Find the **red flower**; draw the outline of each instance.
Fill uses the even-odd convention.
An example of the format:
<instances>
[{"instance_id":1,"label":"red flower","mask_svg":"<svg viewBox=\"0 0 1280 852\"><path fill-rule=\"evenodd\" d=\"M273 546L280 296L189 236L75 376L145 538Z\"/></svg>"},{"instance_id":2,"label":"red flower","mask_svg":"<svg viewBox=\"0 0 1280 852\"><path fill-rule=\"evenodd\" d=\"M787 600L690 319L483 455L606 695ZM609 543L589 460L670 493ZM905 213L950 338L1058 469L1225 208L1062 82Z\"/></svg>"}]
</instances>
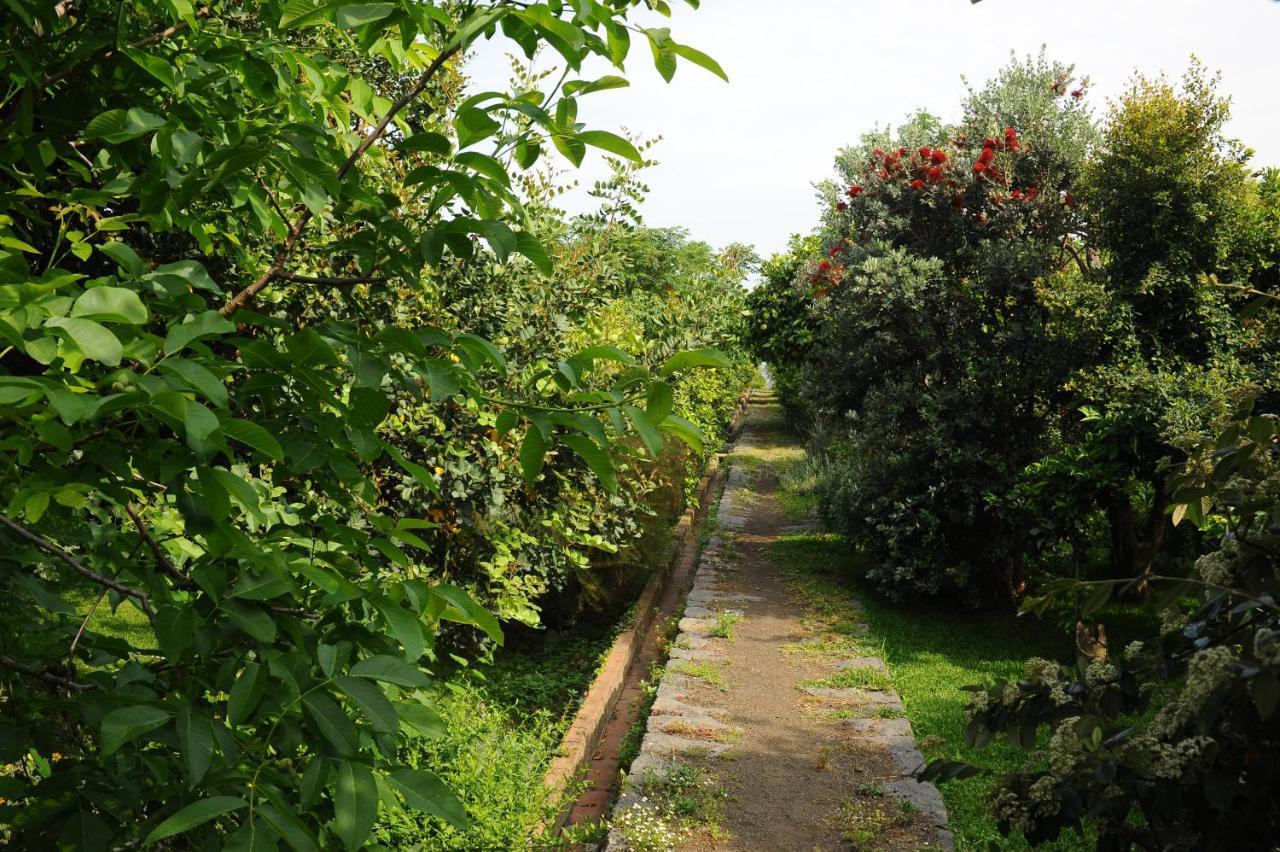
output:
<instances>
[{"instance_id":1,"label":"red flower","mask_svg":"<svg viewBox=\"0 0 1280 852\"><path fill-rule=\"evenodd\" d=\"M1068 207L1074 207L1076 203L1076 197L1071 193L1067 193L1064 198L1064 202Z\"/></svg>"},{"instance_id":2,"label":"red flower","mask_svg":"<svg viewBox=\"0 0 1280 852\"><path fill-rule=\"evenodd\" d=\"M898 156L906 156L910 150L906 146L901 146L897 151Z\"/></svg>"},{"instance_id":3,"label":"red flower","mask_svg":"<svg viewBox=\"0 0 1280 852\"><path fill-rule=\"evenodd\" d=\"M977 174L982 174L987 171L987 167L986 163L981 160L973 164L972 171Z\"/></svg>"},{"instance_id":4,"label":"red flower","mask_svg":"<svg viewBox=\"0 0 1280 852\"><path fill-rule=\"evenodd\" d=\"M1022 200L1023 194L1020 189L1015 189L1011 191L1010 197L1014 200Z\"/></svg>"},{"instance_id":5,"label":"red flower","mask_svg":"<svg viewBox=\"0 0 1280 852\"><path fill-rule=\"evenodd\" d=\"M1081 88L1070 91L1072 98L1078 100L1084 97L1085 91Z\"/></svg>"},{"instance_id":6,"label":"red flower","mask_svg":"<svg viewBox=\"0 0 1280 852\"><path fill-rule=\"evenodd\" d=\"M828 254L830 257L834 258L841 253L842 249L839 245L835 245L829 249Z\"/></svg>"},{"instance_id":7,"label":"red flower","mask_svg":"<svg viewBox=\"0 0 1280 852\"><path fill-rule=\"evenodd\" d=\"M940 165L948 161L948 155L943 150L933 150L930 156L931 162L935 164Z\"/></svg>"},{"instance_id":8,"label":"red flower","mask_svg":"<svg viewBox=\"0 0 1280 852\"><path fill-rule=\"evenodd\" d=\"M887 170L881 169L877 174L880 179L885 180L889 177Z\"/></svg>"},{"instance_id":9,"label":"red flower","mask_svg":"<svg viewBox=\"0 0 1280 852\"><path fill-rule=\"evenodd\" d=\"M1028 200L1037 197L1039 193L1038 187L1031 187L1026 190L1026 197Z\"/></svg>"},{"instance_id":10,"label":"red flower","mask_svg":"<svg viewBox=\"0 0 1280 852\"><path fill-rule=\"evenodd\" d=\"M843 202L839 202L835 205L837 211L842 213L847 210L847 205Z\"/></svg>"},{"instance_id":11,"label":"red flower","mask_svg":"<svg viewBox=\"0 0 1280 852\"><path fill-rule=\"evenodd\" d=\"M990 149L996 146L997 142L992 138L988 137L984 139L984 148Z\"/></svg>"},{"instance_id":12,"label":"red flower","mask_svg":"<svg viewBox=\"0 0 1280 852\"><path fill-rule=\"evenodd\" d=\"M929 180L936 183L942 180L942 170L940 166L935 166L929 169L928 174Z\"/></svg>"},{"instance_id":13,"label":"red flower","mask_svg":"<svg viewBox=\"0 0 1280 852\"><path fill-rule=\"evenodd\" d=\"M911 181L911 188L916 191L922 190L924 186L924 181L918 178Z\"/></svg>"},{"instance_id":14,"label":"red flower","mask_svg":"<svg viewBox=\"0 0 1280 852\"><path fill-rule=\"evenodd\" d=\"M874 156L880 158L884 157L885 153L881 148L877 147L873 150Z\"/></svg>"},{"instance_id":15,"label":"red flower","mask_svg":"<svg viewBox=\"0 0 1280 852\"><path fill-rule=\"evenodd\" d=\"M985 165L991 163L994 159L994 152L992 148L985 148L979 158L979 162Z\"/></svg>"},{"instance_id":16,"label":"red flower","mask_svg":"<svg viewBox=\"0 0 1280 852\"><path fill-rule=\"evenodd\" d=\"M932 153L932 149L926 146L920 148L918 152L921 158L926 160L930 158Z\"/></svg>"},{"instance_id":17,"label":"red flower","mask_svg":"<svg viewBox=\"0 0 1280 852\"><path fill-rule=\"evenodd\" d=\"M864 187L860 185L849 186L848 194L851 199L857 198L864 190Z\"/></svg>"},{"instance_id":18,"label":"red flower","mask_svg":"<svg viewBox=\"0 0 1280 852\"><path fill-rule=\"evenodd\" d=\"M828 272L831 267L830 261L824 260L818 265L818 271L820 274Z\"/></svg>"}]
</instances>

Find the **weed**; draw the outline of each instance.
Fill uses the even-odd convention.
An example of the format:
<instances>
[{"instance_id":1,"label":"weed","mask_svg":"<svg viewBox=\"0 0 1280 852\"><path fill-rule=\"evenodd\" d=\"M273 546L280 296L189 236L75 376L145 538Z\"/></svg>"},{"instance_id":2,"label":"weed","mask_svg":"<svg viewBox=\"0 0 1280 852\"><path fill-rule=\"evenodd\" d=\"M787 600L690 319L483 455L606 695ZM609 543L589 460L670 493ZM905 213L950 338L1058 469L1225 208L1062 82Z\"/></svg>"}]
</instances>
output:
<instances>
[{"instance_id":1,"label":"weed","mask_svg":"<svg viewBox=\"0 0 1280 852\"><path fill-rule=\"evenodd\" d=\"M726 689L724 681L723 673L719 667L705 662L678 660L670 665L671 670L684 675L701 679L709 684L722 690Z\"/></svg>"},{"instance_id":2,"label":"weed","mask_svg":"<svg viewBox=\"0 0 1280 852\"><path fill-rule=\"evenodd\" d=\"M722 639L731 639L733 634L734 627L738 621L742 619L742 613L734 610L726 610L719 613L716 618L715 623L710 632L711 636Z\"/></svg>"},{"instance_id":3,"label":"weed","mask_svg":"<svg viewBox=\"0 0 1280 852\"><path fill-rule=\"evenodd\" d=\"M825 679L801 681L797 686L801 688L829 688L833 689L862 688L880 691L889 691L893 689L892 677L882 669L871 667L856 667L843 670Z\"/></svg>"}]
</instances>

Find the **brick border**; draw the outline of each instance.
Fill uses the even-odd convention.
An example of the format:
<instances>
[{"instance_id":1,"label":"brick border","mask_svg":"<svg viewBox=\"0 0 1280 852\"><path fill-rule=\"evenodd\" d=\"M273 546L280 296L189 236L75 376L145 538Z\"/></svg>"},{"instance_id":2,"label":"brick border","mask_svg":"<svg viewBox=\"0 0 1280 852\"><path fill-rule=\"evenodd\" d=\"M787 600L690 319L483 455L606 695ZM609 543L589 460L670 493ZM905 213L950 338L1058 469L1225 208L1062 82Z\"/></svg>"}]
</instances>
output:
<instances>
[{"instance_id":1,"label":"brick border","mask_svg":"<svg viewBox=\"0 0 1280 852\"><path fill-rule=\"evenodd\" d=\"M636 617L632 625L616 638L599 673L588 690L572 723L562 739L558 757L552 762L544 776L544 785L558 797L556 819L550 825L542 825L538 834L544 835L564 827L576 798L564 797L565 790L579 779L589 764L622 693L658 612L658 603L667 591L681 564L688 562L691 568L697 556L697 525L709 508L709 497L713 496L723 480L722 460L724 451L711 457L695 491L695 500L686 509L670 533L678 542L670 561L651 576L636 603ZM740 397L731 419L725 446L731 444L741 429L752 393L749 388Z\"/></svg>"}]
</instances>

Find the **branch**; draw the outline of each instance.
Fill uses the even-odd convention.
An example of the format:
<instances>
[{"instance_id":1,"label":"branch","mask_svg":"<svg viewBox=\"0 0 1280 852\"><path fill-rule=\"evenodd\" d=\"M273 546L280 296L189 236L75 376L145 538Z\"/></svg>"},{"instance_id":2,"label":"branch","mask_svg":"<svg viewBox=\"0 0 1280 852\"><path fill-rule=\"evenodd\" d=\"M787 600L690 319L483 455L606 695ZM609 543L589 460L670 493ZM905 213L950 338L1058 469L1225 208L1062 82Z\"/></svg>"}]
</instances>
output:
<instances>
[{"instance_id":1,"label":"branch","mask_svg":"<svg viewBox=\"0 0 1280 852\"><path fill-rule=\"evenodd\" d=\"M54 543L16 523L4 515L0 515L0 524L7 528L15 535L58 559L78 573L101 586L138 601L142 610L150 619L154 621L154 611L149 602L149 594L124 585L89 569L67 551Z\"/></svg>"},{"instance_id":2,"label":"branch","mask_svg":"<svg viewBox=\"0 0 1280 852\"><path fill-rule=\"evenodd\" d=\"M221 317L228 318L253 301L256 296L274 281L284 279L287 274L286 265L299 245L303 231L314 215L309 208L302 211L291 227L288 235L277 251L272 263L259 277L228 300L220 311ZM410 90L394 103L378 124L349 155L337 171L336 176L339 182L346 176L368 149L381 139L396 116L424 91L434 77L444 66L446 62L460 51L461 44L442 53L430 64ZM428 106L428 115L432 110Z\"/></svg>"},{"instance_id":3,"label":"branch","mask_svg":"<svg viewBox=\"0 0 1280 852\"><path fill-rule=\"evenodd\" d=\"M160 569L168 576L176 581L175 588L186 591L197 589L196 583L174 566L172 562L159 544L150 534L140 516L129 506L125 506L125 510L133 522L143 540L153 555Z\"/></svg>"},{"instance_id":4,"label":"branch","mask_svg":"<svg viewBox=\"0 0 1280 852\"><path fill-rule=\"evenodd\" d=\"M1252 288L1246 285L1213 281L1212 286L1219 289L1234 291L1271 300L1280 300L1280 296L1273 293L1269 293Z\"/></svg>"},{"instance_id":5,"label":"branch","mask_svg":"<svg viewBox=\"0 0 1280 852\"><path fill-rule=\"evenodd\" d=\"M386 278L370 276L348 276L338 277L305 275L283 272L276 276L278 280L300 283L308 283L335 286L348 286L365 283L386 283Z\"/></svg>"},{"instance_id":6,"label":"branch","mask_svg":"<svg viewBox=\"0 0 1280 852\"><path fill-rule=\"evenodd\" d=\"M85 67L107 61L121 54L119 48L111 48L103 52L80 62L70 68L47 75L42 81L41 86L45 88L77 73ZM144 48L167 39L190 28L189 24L185 21L170 26L163 30L128 44L127 49ZM210 7L202 7L195 12L195 18L207 18L211 13Z\"/></svg>"},{"instance_id":7,"label":"branch","mask_svg":"<svg viewBox=\"0 0 1280 852\"><path fill-rule=\"evenodd\" d=\"M93 686L80 683L65 677L60 676L48 670L20 662L4 655L0 655L0 667L28 675L36 678L52 685L75 691L82 692L92 690Z\"/></svg>"}]
</instances>

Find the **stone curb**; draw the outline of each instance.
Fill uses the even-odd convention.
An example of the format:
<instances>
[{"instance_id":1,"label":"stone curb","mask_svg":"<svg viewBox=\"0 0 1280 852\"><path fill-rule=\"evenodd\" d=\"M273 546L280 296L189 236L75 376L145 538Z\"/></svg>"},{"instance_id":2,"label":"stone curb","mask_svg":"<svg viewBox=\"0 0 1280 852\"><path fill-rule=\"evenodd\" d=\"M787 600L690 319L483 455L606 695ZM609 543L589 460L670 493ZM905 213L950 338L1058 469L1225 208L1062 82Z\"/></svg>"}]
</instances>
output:
<instances>
[{"instance_id":1,"label":"stone curb","mask_svg":"<svg viewBox=\"0 0 1280 852\"><path fill-rule=\"evenodd\" d=\"M574 800L563 796L589 763L625 685L629 672L642 647L645 636L653 625L658 602L666 590L676 567L691 549L698 547L698 522L709 507L709 500L718 488L723 477L721 466L724 450L710 460L695 492L695 501L683 514L671 532L677 543L670 561L651 576L636 604L636 620L615 639L597 676L588 690L573 721L562 739L557 758L553 760L544 776L544 785L559 797L556 821L540 827L539 837L554 832L563 826ZM741 395L732 417L726 447L732 442L741 429L753 393L749 390Z\"/></svg>"}]
</instances>

